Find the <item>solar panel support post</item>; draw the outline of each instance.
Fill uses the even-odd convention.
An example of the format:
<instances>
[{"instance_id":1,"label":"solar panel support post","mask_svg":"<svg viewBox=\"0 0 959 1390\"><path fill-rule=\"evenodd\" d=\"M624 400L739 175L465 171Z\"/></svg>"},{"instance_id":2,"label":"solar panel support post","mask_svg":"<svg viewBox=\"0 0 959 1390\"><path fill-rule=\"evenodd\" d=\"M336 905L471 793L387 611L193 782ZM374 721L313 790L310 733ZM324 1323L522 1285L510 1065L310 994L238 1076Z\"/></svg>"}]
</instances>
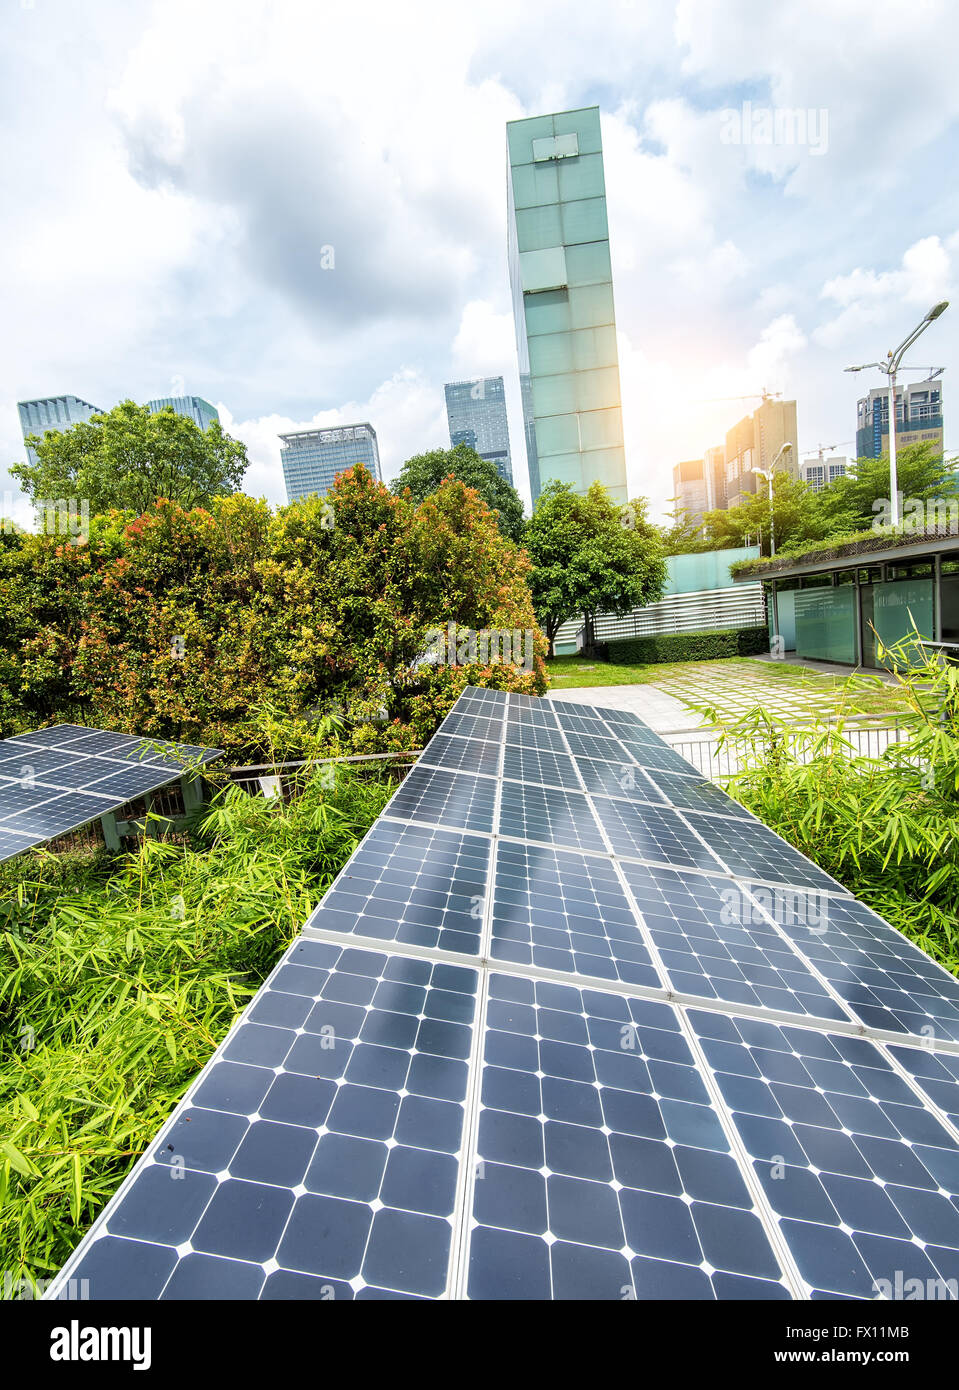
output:
<instances>
[{"instance_id":1,"label":"solar panel support post","mask_svg":"<svg viewBox=\"0 0 959 1390\"><path fill-rule=\"evenodd\" d=\"M110 812L100 817L100 822L106 848L117 853L121 848L121 838L115 813Z\"/></svg>"},{"instance_id":2,"label":"solar panel support post","mask_svg":"<svg viewBox=\"0 0 959 1390\"><path fill-rule=\"evenodd\" d=\"M205 790L203 777L195 772L189 772L180 777L180 784L185 816L188 821L202 810L205 803Z\"/></svg>"}]
</instances>

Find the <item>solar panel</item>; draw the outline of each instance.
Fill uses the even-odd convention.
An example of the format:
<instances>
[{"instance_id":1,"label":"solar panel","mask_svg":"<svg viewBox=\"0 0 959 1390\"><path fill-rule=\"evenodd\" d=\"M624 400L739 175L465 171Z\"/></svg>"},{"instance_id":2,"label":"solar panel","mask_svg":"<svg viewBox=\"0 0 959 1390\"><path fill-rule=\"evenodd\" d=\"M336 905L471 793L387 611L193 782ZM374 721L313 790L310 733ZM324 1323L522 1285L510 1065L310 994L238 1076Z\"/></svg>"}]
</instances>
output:
<instances>
[{"instance_id":1,"label":"solar panel","mask_svg":"<svg viewBox=\"0 0 959 1390\"><path fill-rule=\"evenodd\" d=\"M90 1278L92 1297L231 1298L875 1299L895 1276L947 1281L959 1276L959 983L824 872L709 783L630 713L469 688L343 869L293 945L64 1269L48 1297L74 1278ZM164 1182L173 1163L187 1173L186 1184Z\"/></svg>"},{"instance_id":2,"label":"solar panel","mask_svg":"<svg viewBox=\"0 0 959 1390\"><path fill-rule=\"evenodd\" d=\"M12 857L24 849L76 829L143 794L161 788L190 766L206 763L219 756L222 750L162 742L63 724L0 741L0 860Z\"/></svg>"}]
</instances>

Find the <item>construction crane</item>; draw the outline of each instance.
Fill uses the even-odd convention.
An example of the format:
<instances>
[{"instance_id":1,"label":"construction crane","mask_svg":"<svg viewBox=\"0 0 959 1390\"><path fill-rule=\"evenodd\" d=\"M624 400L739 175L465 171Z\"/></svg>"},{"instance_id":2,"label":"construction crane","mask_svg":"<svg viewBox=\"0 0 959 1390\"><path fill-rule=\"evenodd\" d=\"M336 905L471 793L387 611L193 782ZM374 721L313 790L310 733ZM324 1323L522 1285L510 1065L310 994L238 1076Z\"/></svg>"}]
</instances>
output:
<instances>
[{"instance_id":1,"label":"construction crane","mask_svg":"<svg viewBox=\"0 0 959 1390\"><path fill-rule=\"evenodd\" d=\"M824 454L832 451L838 448L853 444L854 440L850 440L828 445L819 444L818 448L807 451L803 451L803 457L811 457L816 456L822 463Z\"/></svg>"},{"instance_id":2,"label":"construction crane","mask_svg":"<svg viewBox=\"0 0 959 1390\"><path fill-rule=\"evenodd\" d=\"M766 388L762 388L760 392L716 398L700 398L699 403L713 403L734 400L746 400L759 399L763 403L773 399L778 399L782 397L782 391L769 392Z\"/></svg>"}]
</instances>

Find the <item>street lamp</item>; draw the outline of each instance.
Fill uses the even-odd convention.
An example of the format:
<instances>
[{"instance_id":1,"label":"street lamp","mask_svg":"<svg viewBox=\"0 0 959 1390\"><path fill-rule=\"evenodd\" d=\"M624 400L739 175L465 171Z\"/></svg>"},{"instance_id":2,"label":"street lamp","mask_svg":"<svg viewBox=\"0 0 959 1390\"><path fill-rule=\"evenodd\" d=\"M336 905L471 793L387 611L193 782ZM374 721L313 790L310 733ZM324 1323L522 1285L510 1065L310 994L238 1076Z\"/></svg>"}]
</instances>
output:
<instances>
[{"instance_id":1,"label":"street lamp","mask_svg":"<svg viewBox=\"0 0 959 1390\"><path fill-rule=\"evenodd\" d=\"M768 486L770 524L770 549L771 557L775 555L775 543L773 513L773 471L753 467L750 471L767 481Z\"/></svg>"},{"instance_id":2,"label":"street lamp","mask_svg":"<svg viewBox=\"0 0 959 1390\"><path fill-rule=\"evenodd\" d=\"M845 372L855 372L875 368L886 374L888 383L890 482L892 513L892 526L899 526L899 510L896 441L896 377L905 353L932 322L942 315L948 307L949 301L940 301L930 310L919 324L896 349L888 352L886 361L858 365L845 368Z\"/></svg>"},{"instance_id":3,"label":"street lamp","mask_svg":"<svg viewBox=\"0 0 959 1390\"><path fill-rule=\"evenodd\" d=\"M780 448L774 458L769 470L753 467L750 471L767 481L768 487L770 523L770 549L771 557L775 556L775 543L773 505L773 479L776 466L785 452L792 449L791 441L786 441Z\"/></svg>"}]
</instances>

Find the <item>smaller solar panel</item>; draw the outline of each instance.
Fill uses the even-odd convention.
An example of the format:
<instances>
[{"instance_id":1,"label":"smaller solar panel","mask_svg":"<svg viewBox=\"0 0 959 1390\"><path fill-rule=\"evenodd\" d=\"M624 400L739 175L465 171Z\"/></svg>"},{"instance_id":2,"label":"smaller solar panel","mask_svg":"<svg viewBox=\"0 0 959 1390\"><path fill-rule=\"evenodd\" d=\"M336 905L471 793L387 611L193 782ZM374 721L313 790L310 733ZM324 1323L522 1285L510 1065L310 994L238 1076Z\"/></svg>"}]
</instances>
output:
<instances>
[{"instance_id":1,"label":"smaller solar panel","mask_svg":"<svg viewBox=\"0 0 959 1390\"><path fill-rule=\"evenodd\" d=\"M557 712L558 721L561 728L565 731L584 735L603 736L608 737L610 733L608 726L598 717L592 718L577 714L568 713L560 706Z\"/></svg>"},{"instance_id":2,"label":"smaller solar panel","mask_svg":"<svg viewBox=\"0 0 959 1390\"><path fill-rule=\"evenodd\" d=\"M0 859L8 858L28 846L73 830L143 794L156 790L184 771L188 763L205 763L220 755L221 750L163 743L158 749L141 738L64 724L0 742Z\"/></svg>"},{"instance_id":3,"label":"smaller solar panel","mask_svg":"<svg viewBox=\"0 0 959 1390\"><path fill-rule=\"evenodd\" d=\"M417 764L406 777L389 803L384 814L405 819L488 833L492 832L496 789L496 782L492 779L464 773L457 774Z\"/></svg>"}]
</instances>

